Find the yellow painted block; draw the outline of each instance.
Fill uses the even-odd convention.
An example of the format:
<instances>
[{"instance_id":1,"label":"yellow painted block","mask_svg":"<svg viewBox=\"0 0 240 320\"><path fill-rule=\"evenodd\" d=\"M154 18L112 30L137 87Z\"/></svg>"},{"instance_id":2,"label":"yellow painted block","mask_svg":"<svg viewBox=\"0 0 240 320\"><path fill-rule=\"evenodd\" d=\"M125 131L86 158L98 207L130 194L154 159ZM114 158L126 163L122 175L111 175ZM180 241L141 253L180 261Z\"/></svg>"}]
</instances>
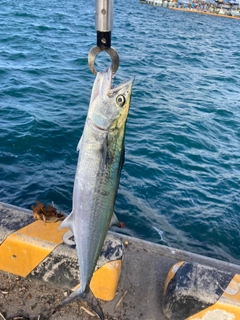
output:
<instances>
[{"instance_id":1,"label":"yellow painted block","mask_svg":"<svg viewBox=\"0 0 240 320\"><path fill-rule=\"evenodd\" d=\"M179 268L183 265L184 261L181 261L173 265L169 271L169 272L166 279L164 286L164 294L165 294L170 281L171 281L171 280L175 275Z\"/></svg>"},{"instance_id":2,"label":"yellow painted block","mask_svg":"<svg viewBox=\"0 0 240 320\"><path fill-rule=\"evenodd\" d=\"M0 270L25 277L31 272L53 251L55 247L63 242L62 238L63 234L69 229L58 230L59 226L61 222L51 223L46 223L42 220L38 220L9 235L0 246ZM110 261L94 272L90 285L91 290L96 297L103 300L108 301L112 300L115 295L121 271L122 261L120 260L116 260L114 261Z\"/></svg>"},{"instance_id":3,"label":"yellow painted block","mask_svg":"<svg viewBox=\"0 0 240 320\"><path fill-rule=\"evenodd\" d=\"M115 296L121 271L122 264L122 260L116 260L114 261L110 261L105 264L97 270L94 273L91 280L90 284L90 288L95 297L105 301L111 301ZM75 287L71 290L73 291L77 290L80 286L80 284Z\"/></svg>"},{"instance_id":4,"label":"yellow painted block","mask_svg":"<svg viewBox=\"0 0 240 320\"><path fill-rule=\"evenodd\" d=\"M240 275L236 274L233 278L224 292L217 302L213 305L190 317L186 320L211 320L215 319L222 320L240 320Z\"/></svg>"},{"instance_id":5,"label":"yellow painted block","mask_svg":"<svg viewBox=\"0 0 240 320\"><path fill-rule=\"evenodd\" d=\"M235 308L234 306L227 305L217 302L217 303L192 316L186 319L189 320L211 320L215 319L222 320L240 320L240 313L239 308Z\"/></svg>"},{"instance_id":6,"label":"yellow painted block","mask_svg":"<svg viewBox=\"0 0 240 320\"><path fill-rule=\"evenodd\" d=\"M61 222L51 223L45 223L42 221L38 220L15 232L9 235L0 246L0 268L1 270L25 277L40 263L48 256L55 247L63 242L62 237L67 229L58 230L59 226Z\"/></svg>"},{"instance_id":7,"label":"yellow painted block","mask_svg":"<svg viewBox=\"0 0 240 320\"><path fill-rule=\"evenodd\" d=\"M42 240L45 242L49 242L52 244L57 244L55 245L62 244L63 240L62 238L64 234L69 229L63 229L59 230L59 227L62 221L58 221L53 223L46 223L42 220L38 220L30 224L15 232L15 233L20 234L22 234L33 238Z\"/></svg>"},{"instance_id":8,"label":"yellow painted block","mask_svg":"<svg viewBox=\"0 0 240 320\"><path fill-rule=\"evenodd\" d=\"M93 276L90 283L90 288L93 293L95 297L106 301L109 301L113 299L115 295L121 271L122 261L120 260L114 260L116 261L111 261L105 264L100 268L94 272Z\"/></svg>"}]
</instances>

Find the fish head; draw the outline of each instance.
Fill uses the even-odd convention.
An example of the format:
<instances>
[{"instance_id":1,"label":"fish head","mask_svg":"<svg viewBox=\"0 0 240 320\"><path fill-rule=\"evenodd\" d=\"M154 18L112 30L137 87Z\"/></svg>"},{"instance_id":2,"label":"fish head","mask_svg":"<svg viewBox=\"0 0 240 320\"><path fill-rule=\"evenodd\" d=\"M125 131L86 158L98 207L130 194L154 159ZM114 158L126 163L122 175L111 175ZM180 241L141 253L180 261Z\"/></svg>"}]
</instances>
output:
<instances>
[{"instance_id":1,"label":"fish head","mask_svg":"<svg viewBox=\"0 0 240 320\"><path fill-rule=\"evenodd\" d=\"M113 129L120 128L125 124L129 111L132 88L133 79L127 81L113 88L112 87L112 70L109 66L106 71L98 72L93 86L89 109L88 114L88 119L94 127L100 130L108 131Z\"/></svg>"}]
</instances>

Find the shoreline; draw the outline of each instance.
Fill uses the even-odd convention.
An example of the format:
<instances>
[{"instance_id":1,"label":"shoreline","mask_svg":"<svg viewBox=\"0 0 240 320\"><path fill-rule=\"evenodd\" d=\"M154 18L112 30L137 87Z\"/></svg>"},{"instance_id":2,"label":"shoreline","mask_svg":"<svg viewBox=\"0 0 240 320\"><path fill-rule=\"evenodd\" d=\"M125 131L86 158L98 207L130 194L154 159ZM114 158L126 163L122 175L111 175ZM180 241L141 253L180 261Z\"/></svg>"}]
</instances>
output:
<instances>
[{"instance_id":1,"label":"shoreline","mask_svg":"<svg viewBox=\"0 0 240 320\"><path fill-rule=\"evenodd\" d=\"M179 8L171 7L167 7L172 10L188 12L195 13L203 14L208 15L227 18L238 19L239 21L240 17L236 16L229 16L227 15L214 13L203 11L192 9Z\"/></svg>"}]
</instances>

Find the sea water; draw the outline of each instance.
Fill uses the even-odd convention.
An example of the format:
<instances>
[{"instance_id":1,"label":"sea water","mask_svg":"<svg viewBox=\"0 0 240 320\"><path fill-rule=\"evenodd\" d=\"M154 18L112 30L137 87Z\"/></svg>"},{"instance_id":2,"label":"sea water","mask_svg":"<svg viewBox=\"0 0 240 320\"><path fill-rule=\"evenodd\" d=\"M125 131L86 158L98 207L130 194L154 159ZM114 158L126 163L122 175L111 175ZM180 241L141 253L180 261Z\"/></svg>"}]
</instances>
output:
<instances>
[{"instance_id":1,"label":"sea water","mask_svg":"<svg viewBox=\"0 0 240 320\"><path fill-rule=\"evenodd\" d=\"M135 76L130 112L127 124L125 147L126 153L115 209L120 221L124 221L126 228L119 231L126 234L150 241L237 263L240 257L240 92L240 58L239 43L240 21L185 12L174 11L166 8L145 5L136 0L114 1L114 28L112 32L112 44L120 55L120 66L114 80L114 85ZM88 66L87 59L90 48L96 45L96 38L94 10L95 2L80 0L20 0L2 1L0 15L0 201L29 209L39 200L46 205L54 203L57 209L65 213L71 213L73 183L78 155L76 149L85 121L94 77ZM101 71L112 62L106 54L100 54L96 62L96 68Z\"/></svg>"}]
</instances>

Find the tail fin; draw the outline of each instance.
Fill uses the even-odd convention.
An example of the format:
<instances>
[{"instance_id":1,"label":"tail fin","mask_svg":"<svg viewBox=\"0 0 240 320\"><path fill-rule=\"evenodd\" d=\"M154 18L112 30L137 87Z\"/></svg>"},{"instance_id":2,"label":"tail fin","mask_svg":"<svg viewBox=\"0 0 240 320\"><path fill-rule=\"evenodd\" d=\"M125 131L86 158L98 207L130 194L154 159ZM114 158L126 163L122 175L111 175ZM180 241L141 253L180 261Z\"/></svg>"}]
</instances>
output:
<instances>
[{"instance_id":1,"label":"tail fin","mask_svg":"<svg viewBox=\"0 0 240 320\"><path fill-rule=\"evenodd\" d=\"M70 296L63 300L61 304L55 308L54 312L53 313L57 312L61 308L66 305L72 302L77 299L81 299L81 300L86 302L94 312L98 315L101 320L104 320L104 316L101 308L97 300L89 288L85 292L81 293L80 288L79 289L73 292Z\"/></svg>"}]
</instances>

